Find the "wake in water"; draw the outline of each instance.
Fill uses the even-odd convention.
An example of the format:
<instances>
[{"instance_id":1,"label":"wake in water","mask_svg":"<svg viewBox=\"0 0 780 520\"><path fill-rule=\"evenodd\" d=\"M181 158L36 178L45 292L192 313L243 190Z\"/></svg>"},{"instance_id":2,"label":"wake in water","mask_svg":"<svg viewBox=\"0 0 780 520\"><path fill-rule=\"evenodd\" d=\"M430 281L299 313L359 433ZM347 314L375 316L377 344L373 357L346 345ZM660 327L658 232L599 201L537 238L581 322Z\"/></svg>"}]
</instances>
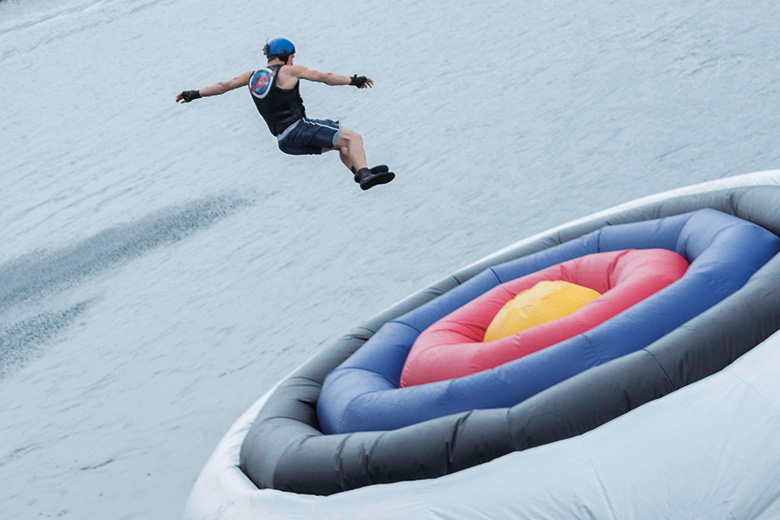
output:
<instances>
[{"instance_id":1,"label":"wake in water","mask_svg":"<svg viewBox=\"0 0 780 520\"><path fill-rule=\"evenodd\" d=\"M65 309L45 310L52 301L58 301L57 295L100 275L107 271L118 268L156 249L176 243L251 204L250 200L237 196L221 196L194 201L183 206L165 209L141 219L105 230L90 238L55 251L30 253L0 266L0 318L5 318L0 324L0 379L19 369L40 355L39 347L57 336L89 307L89 301L83 301Z\"/></svg>"}]
</instances>

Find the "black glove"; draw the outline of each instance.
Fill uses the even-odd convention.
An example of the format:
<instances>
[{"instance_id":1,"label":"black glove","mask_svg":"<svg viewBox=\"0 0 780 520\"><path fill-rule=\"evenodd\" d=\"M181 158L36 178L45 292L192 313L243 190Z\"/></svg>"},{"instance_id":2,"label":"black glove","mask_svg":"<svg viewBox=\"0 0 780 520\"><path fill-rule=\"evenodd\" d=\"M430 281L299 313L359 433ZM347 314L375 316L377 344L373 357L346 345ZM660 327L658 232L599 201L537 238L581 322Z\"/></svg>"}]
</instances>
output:
<instances>
[{"instance_id":1,"label":"black glove","mask_svg":"<svg viewBox=\"0 0 780 520\"><path fill-rule=\"evenodd\" d=\"M187 91L183 91L181 94L183 99L187 102L200 98L201 96L198 90L191 90Z\"/></svg>"},{"instance_id":2,"label":"black glove","mask_svg":"<svg viewBox=\"0 0 780 520\"><path fill-rule=\"evenodd\" d=\"M351 78L351 82L350 84L355 86L358 88L362 87L365 83L367 79L365 76L361 76L353 75Z\"/></svg>"}]
</instances>

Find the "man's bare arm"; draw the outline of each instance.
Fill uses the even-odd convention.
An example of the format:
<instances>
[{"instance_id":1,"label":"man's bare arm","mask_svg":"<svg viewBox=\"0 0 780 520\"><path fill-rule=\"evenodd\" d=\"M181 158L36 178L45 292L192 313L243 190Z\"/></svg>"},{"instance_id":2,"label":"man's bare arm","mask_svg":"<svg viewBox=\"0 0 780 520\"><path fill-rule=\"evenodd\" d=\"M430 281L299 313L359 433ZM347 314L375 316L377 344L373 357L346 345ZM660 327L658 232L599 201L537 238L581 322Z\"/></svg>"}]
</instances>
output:
<instances>
[{"instance_id":1,"label":"man's bare arm","mask_svg":"<svg viewBox=\"0 0 780 520\"><path fill-rule=\"evenodd\" d=\"M332 73L322 72L313 69L309 69L301 65L292 65L282 69L280 73L301 79L305 79L311 81L323 83L334 86L347 85L354 85L360 88L369 88L373 86L373 79L361 77L361 84L357 85L351 77Z\"/></svg>"},{"instance_id":2,"label":"man's bare arm","mask_svg":"<svg viewBox=\"0 0 780 520\"><path fill-rule=\"evenodd\" d=\"M247 85L252 75L253 71L248 71L230 80L224 81L201 89L197 91L186 91L181 93L176 96L176 102L187 103L193 99L197 99L197 97L204 97L220 95L240 87ZM187 95L187 93L197 92L197 96L193 98L192 94Z\"/></svg>"}]
</instances>

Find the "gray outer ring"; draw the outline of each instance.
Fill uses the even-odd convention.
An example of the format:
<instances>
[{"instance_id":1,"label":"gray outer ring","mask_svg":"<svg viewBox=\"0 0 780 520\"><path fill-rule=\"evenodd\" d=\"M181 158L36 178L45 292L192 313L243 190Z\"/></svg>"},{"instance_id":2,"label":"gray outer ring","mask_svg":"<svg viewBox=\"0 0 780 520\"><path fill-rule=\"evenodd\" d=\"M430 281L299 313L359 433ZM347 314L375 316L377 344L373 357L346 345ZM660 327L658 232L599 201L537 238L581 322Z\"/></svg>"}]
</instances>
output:
<instances>
[{"instance_id":1,"label":"gray outer ring","mask_svg":"<svg viewBox=\"0 0 780 520\"><path fill-rule=\"evenodd\" d=\"M738 187L653 202L566 226L504 250L463 269L404 300L335 341L279 385L259 413L241 447L240 468L259 487L309 494L326 495L374 484L439 477L515 452L583 434L641 405L719 371L780 328L780 254L771 260L734 294L646 348L582 373L511 408L472 411L440 418L393 431L324 435L317 429L316 402L325 376L354 352L384 324L468 280L486 268L563 243L604 226L659 218L710 207L755 223L780 236L780 186Z\"/></svg>"}]
</instances>

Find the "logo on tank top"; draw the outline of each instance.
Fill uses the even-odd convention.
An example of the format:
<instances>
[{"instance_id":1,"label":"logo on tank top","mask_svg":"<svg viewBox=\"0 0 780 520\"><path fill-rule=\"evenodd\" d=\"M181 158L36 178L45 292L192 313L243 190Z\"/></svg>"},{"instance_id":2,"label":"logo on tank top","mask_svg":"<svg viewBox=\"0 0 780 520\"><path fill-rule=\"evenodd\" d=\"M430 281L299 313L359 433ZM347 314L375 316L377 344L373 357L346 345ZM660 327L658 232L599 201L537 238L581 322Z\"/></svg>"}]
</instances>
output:
<instances>
[{"instance_id":1,"label":"logo on tank top","mask_svg":"<svg viewBox=\"0 0 780 520\"><path fill-rule=\"evenodd\" d=\"M264 99L270 90L277 72L267 68L263 68L256 71L251 77L249 83L249 87L252 94L255 98Z\"/></svg>"}]
</instances>

